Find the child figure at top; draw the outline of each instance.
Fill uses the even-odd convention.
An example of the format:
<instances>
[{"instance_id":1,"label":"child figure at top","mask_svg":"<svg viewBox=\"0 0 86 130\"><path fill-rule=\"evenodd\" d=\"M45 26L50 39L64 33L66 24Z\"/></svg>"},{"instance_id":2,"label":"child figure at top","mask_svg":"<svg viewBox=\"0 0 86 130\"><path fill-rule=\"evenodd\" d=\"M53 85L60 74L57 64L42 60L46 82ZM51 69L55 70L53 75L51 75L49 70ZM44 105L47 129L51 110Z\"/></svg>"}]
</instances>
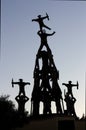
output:
<instances>
[{"instance_id":1,"label":"child figure at top","mask_svg":"<svg viewBox=\"0 0 86 130\"><path fill-rule=\"evenodd\" d=\"M40 30L42 31L43 26L44 27L50 30L52 29L50 28L44 24L43 20L47 18L49 21L49 17L47 13L46 12L46 16L44 17L43 17L40 15L36 16L39 18L35 19L32 19L32 21L35 21L39 23Z\"/></svg>"}]
</instances>

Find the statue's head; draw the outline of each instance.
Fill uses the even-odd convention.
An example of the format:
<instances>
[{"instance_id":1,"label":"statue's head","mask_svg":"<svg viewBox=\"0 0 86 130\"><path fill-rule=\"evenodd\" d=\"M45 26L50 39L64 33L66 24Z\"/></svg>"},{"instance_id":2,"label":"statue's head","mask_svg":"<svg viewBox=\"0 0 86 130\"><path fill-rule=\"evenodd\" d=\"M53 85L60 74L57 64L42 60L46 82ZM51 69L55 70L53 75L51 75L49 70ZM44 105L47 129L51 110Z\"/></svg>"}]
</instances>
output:
<instances>
[{"instance_id":1,"label":"statue's head","mask_svg":"<svg viewBox=\"0 0 86 130\"><path fill-rule=\"evenodd\" d=\"M69 84L73 83L71 82L73 81L69 81Z\"/></svg>"},{"instance_id":2,"label":"statue's head","mask_svg":"<svg viewBox=\"0 0 86 130\"><path fill-rule=\"evenodd\" d=\"M22 95L24 94L20 95L20 100L23 100L24 99L24 95Z\"/></svg>"},{"instance_id":3,"label":"statue's head","mask_svg":"<svg viewBox=\"0 0 86 130\"><path fill-rule=\"evenodd\" d=\"M44 34L45 32L46 34L46 30L45 29L42 30Z\"/></svg>"},{"instance_id":4,"label":"statue's head","mask_svg":"<svg viewBox=\"0 0 86 130\"><path fill-rule=\"evenodd\" d=\"M19 79L20 82L23 82L23 79Z\"/></svg>"},{"instance_id":5,"label":"statue's head","mask_svg":"<svg viewBox=\"0 0 86 130\"><path fill-rule=\"evenodd\" d=\"M38 15L38 18L41 18L41 15Z\"/></svg>"}]
</instances>

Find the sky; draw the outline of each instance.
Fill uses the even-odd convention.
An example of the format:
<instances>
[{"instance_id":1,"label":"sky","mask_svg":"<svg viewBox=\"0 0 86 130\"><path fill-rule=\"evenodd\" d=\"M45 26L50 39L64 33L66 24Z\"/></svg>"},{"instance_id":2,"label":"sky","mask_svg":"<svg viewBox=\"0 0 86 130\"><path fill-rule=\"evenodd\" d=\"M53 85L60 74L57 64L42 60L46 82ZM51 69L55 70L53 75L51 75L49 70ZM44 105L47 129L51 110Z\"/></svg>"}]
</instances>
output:
<instances>
[{"instance_id":1,"label":"sky","mask_svg":"<svg viewBox=\"0 0 86 130\"><path fill-rule=\"evenodd\" d=\"M27 104L26 102L26 108L29 112L30 114L30 105L31 95L33 87L33 73L35 64L35 60L38 48L39 48L40 44L40 37L36 34L39 29L38 23L32 21L33 18L38 18L36 17L40 14L45 17L47 11L50 18L49 22L47 19L43 22L52 29L53 30L46 30L47 33L52 33L53 31L57 32L51 37L48 37L48 43L53 55L54 61L56 66L59 71L59 84L61 89L63 93L63 99L64 97L64 89L66 89L67 88L61 84L63 83L67 83L70 79L75 85L78 80L79 84L79 90L75 86L73 89L73 94L74 96L77 100L75 106L75 110L77 115L80 117L85 113L85 87L86 59L86 2L84 1L68 1L46 0L35 0L37 1L31 0L2 0L1 3L1 45L0 68L0 95L9 94L11 99L15 104L17 108L17 102L16 104L15 98L18 94L19 90L19 88L16 84L13 89L11 83L12 78L16 81L18 81L22 77L25 82L29 82L32 84L30 85L25 87L26 95L30 98L28 102ZM54 113L55 109L52 105L52 107Z\"/></svg>"}]
</instances>

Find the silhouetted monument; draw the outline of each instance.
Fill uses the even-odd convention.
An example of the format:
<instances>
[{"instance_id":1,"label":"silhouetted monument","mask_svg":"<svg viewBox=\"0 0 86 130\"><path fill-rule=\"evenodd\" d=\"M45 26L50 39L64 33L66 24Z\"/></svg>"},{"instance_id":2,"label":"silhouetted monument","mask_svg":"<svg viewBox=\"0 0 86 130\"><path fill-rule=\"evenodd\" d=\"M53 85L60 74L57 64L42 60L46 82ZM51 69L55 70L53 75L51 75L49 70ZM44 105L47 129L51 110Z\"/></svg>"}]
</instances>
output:
<instances>
[{"instance_id":1,"label":"silhouetted monument","mask_svg":"<svg viewBox=\"0 0 86 130\"><path fill-rule=\"evenodd\" d=\"M25 111L25 103L30 99L26 96L25 92L25 88L24 90L25 86L26 85L30 85L30 83L28 82L23 82L23 79L19 79L19 82L14 82L12 78L12 82L10 83L12 83L12 87L14 87L14 83L15 84L19 85L19 92L18 96L15 97L16 102L17 100L18 106L18 112L20 116L24 117Z\"/></svg>"},{"instance_id":2,"label":"silhouetted monument","mask_svg":"<svg viewBox=\"0 0 86 130\"><path fill-rule=\"evenodd\" d=\"M72 84L72 81L69 81L68 84L64 83L61 85L65 85L67 87L67 91L64 95L65 97L64 101L66 102L66 106L67 110L65 111L67 111L67 115L77 116L76 115L76 114L75 110L74 105L76 101L76 100L73 95L72 91L72 87L75 86L77 86L77 90L79 85L77 80L77 84Z\"/></svg>"},{"instance_id":3,"label":"silhouetted monument","mask_svg":"<svg viewBox=\"0 0 86 130\"><path fill-rule=\"evenodd\" d=\"M51 29L44 24L43 21L45 18L49 18L49 17L47 14L45 17L41 17L41 15L39 15L37 19L33 19L32 21L37 21L39 24L40 30L36 33L40 36L41 42L41 44L38 50L36 57L35 66L33 75L34 79L34 84L32 93L31 104L31 110L33 115L39 115L40 102L43 102L43 114L50 114L52 113L51 106L51 101L53 101L57 104L56 105L57 114L62 114L63 112L61 102L63 103L62 94L61 90L58 83L59 77L59 72L56 67L54 62L52 53L51 49L50 49L47 41L47 37L55 34L55 32L49 34L42 28L44 27L48 29ZM45 51L43 48L45 45ZM40 62L41 60L41 64Z\"/></svg>"}]
</instances>

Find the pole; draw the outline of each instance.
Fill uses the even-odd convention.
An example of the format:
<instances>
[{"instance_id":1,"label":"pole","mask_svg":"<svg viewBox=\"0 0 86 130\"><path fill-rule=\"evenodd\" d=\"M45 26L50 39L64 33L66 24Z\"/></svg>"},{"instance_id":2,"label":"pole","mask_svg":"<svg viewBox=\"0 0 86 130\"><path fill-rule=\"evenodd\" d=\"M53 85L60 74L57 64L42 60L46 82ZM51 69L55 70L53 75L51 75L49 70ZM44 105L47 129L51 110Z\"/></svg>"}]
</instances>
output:
<instances>
[{"instance_id":1,"label":"pole","mask_svg":"<svg viewBox=\"0 0 86 130\"><path fill-rule=\"evenodd\" d=\"M85 118L86 116L86 71L85 73Z\"/></svg>"}]
</instances>

